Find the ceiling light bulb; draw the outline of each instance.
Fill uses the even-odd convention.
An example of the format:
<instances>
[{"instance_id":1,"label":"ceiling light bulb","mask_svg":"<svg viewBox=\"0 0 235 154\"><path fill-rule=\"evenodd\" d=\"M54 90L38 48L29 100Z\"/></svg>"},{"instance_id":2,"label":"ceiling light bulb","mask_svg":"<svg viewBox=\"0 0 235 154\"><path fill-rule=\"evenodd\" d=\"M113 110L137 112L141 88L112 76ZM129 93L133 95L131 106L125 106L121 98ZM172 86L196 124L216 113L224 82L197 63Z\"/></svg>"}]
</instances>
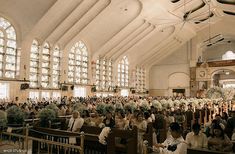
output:
<instances>
[{"instance_id":1,"label":"ceiling light bulb","mask_svg":"<svg viewBox=\"0 0 235 154\"><path fill-rule=\"evenodd\" d=\"M229 72L225 72L226 76L227 75L231 74Z\"/></svg>"}]
</instances>

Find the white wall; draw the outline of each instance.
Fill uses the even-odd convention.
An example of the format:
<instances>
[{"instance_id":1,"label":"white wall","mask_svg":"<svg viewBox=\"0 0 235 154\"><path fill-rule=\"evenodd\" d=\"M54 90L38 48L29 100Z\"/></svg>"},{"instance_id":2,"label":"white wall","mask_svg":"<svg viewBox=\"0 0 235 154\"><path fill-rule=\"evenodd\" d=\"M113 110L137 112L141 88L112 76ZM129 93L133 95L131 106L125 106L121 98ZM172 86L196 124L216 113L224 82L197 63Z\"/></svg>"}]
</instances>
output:
<instances>
[{"instance_id":1,"label":"white wall","mask_svg":"<svg viewBox=\"0 0 235 154\"><path fill-rule=\"evenodd\" d=\"M151 68L149 72L149 83L150 95L153 96L172 96L172 89L176 89L177 88L182 89L186 89L186 94L188 97L189 93L189 71L188 48L186 43L185 45L168 57L160 62L158 62L162 64L160 65L156 65Z\"/></svg>"}]
</instances>

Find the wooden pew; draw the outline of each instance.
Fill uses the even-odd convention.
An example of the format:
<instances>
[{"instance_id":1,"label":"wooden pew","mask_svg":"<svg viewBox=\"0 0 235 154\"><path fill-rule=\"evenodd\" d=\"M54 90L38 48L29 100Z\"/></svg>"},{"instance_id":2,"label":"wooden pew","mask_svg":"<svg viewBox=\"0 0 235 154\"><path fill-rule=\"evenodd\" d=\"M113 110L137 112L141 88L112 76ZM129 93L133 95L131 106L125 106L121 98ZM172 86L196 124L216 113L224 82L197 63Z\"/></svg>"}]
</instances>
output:
<instances>
[{"instance_id":1,"label":"wooden pew","mask_svg":"<svg viewBox=\"0 0 235 154\"><path fill-rule=\"evenodd\" d=\"M137 128L135 127L131 130L123 130L112 128L111 132L106 140L108 145L104 145L99 142L98 136L102 130L101 128L97 127L88 126L84 126L80 129L85 132L84 151L85 154L92 153L97 154L95 153L110 154L120 153L131 154L137 154ZM69 137L76 137L77 139L77 143L78 145L80 141L78 133L74 133L72 132L53 129L47 128L35 127L30 131L30 135L34 137L47 139L59 142L65 143L69 143ZM47 147L46 145L42 145L35 142L33 142L33 149L38 149L42 148L46 149ZM125 140L126 142L125 144L121 144L115 143L115 137L117 137ZM56 148L60 148L55 146L53 151L56 151Z\"/></svg>"}]
</instances>

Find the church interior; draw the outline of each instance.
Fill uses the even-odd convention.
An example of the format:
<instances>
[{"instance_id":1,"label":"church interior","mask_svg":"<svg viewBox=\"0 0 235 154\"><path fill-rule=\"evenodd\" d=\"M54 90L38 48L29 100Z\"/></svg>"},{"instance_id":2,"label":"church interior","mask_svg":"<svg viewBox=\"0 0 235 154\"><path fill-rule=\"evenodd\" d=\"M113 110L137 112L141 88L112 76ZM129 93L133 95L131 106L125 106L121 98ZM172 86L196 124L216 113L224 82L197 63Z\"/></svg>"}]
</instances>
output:
<instances>
[{"instance_id":1,"label":"church interior","mask_svg":"<svg viewBox=\"0 0 235 154\"><path fill-rule=\"evenodd\" d=\"M70 153L101 154L164 154L235 153L235 27L235 0L0 0L0 149L0 153L58 153L65 154Z\"/></svg>"}]
</instances>

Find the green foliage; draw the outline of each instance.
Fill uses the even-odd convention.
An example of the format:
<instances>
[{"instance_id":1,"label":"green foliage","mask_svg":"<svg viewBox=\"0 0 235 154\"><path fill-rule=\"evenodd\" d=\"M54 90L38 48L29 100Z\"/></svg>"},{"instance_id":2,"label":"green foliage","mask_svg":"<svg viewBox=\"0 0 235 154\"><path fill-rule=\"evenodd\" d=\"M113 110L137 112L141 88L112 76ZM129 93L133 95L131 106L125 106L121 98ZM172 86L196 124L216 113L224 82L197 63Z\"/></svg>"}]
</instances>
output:
<instances>
[{"instance_id":1,"label":"green foliage","mask_svg":"<svg viewBox=\"0 0 235 154\"><path fill-rule=\"evenodd\" d=\"M84 110L87 110L87 107L81 103L77 103L73 105L73 111L78 111L79 113L83 113Z\"/></svg>"},{"instance_id":2,"label":"green foliage","mask_svg":"<svg viewBox=\"0 0 235 154\"><path fill-rule=\"evenodd\" d=\"M7 113L1 110L0 111L0 127L5 127L7 124Z\"/></svg>"},{"instance_id":3,"label":"green foliage","mask_svg":"<svg viewBox=\"0 0 235 154\"><path fill-rule=\"evenodd\" d=\"M105 105L106 107L105 103L99 103L96 107L97 112L100 114L105 114Z\"/></svg>"},{"instance_id":4,"label":"green foliage","mask_svg":"<svg viewBox=\"0 0 235 154\"><path fill-rule=\"evenodd\" d=\"M107 104L105 107L105 112L109 112L113 113L115 109L113 105L111 104Z\"/></svg>"},{"instance_id":5,"label":"green foliage","mask_svg":"<svg viewBox=\"0 0 235 154\"><path fill-rule=\"evenodd\" d=\"M47 109L52 109L55 113L57 117L59 109L56 105L57 104L52 103L46 106Z\"/></svg>"},{"instance_id":6,"label":"green foliage","mask_svg":"<svg viewBox=\"0 0 235 154\"><path fill-rule=\"evenodd\" d=\"M49 127L49 121L53 122L56 118L56 114L54 110L47 108L45 108L41 110L39 114L40 122L40 126L43 127Z\"/></svg>"},{"instance_id":7,"label":"green foliage","mask_svg":"<svg viewBox=\"0 0 235 154\"><path fill-rule=\"evenodd\" d=\"M131 101L129 102L124 105L124 108L127 112L127 110L131 110L133 112L136 108L137 110L137 104L133 101Z\"/></svg>"},{"instance_id":8,"label":"green foliage","mask_svg":"<svg viewBox=\"0 0 235 154\"><path fill-rule=\"evenodd\" d=\"M15 106L11 106L8 110L7 108L7 118L8 124L23 124L25 116L25 114L19 107Z\"/></svg>"}]
</instances>

